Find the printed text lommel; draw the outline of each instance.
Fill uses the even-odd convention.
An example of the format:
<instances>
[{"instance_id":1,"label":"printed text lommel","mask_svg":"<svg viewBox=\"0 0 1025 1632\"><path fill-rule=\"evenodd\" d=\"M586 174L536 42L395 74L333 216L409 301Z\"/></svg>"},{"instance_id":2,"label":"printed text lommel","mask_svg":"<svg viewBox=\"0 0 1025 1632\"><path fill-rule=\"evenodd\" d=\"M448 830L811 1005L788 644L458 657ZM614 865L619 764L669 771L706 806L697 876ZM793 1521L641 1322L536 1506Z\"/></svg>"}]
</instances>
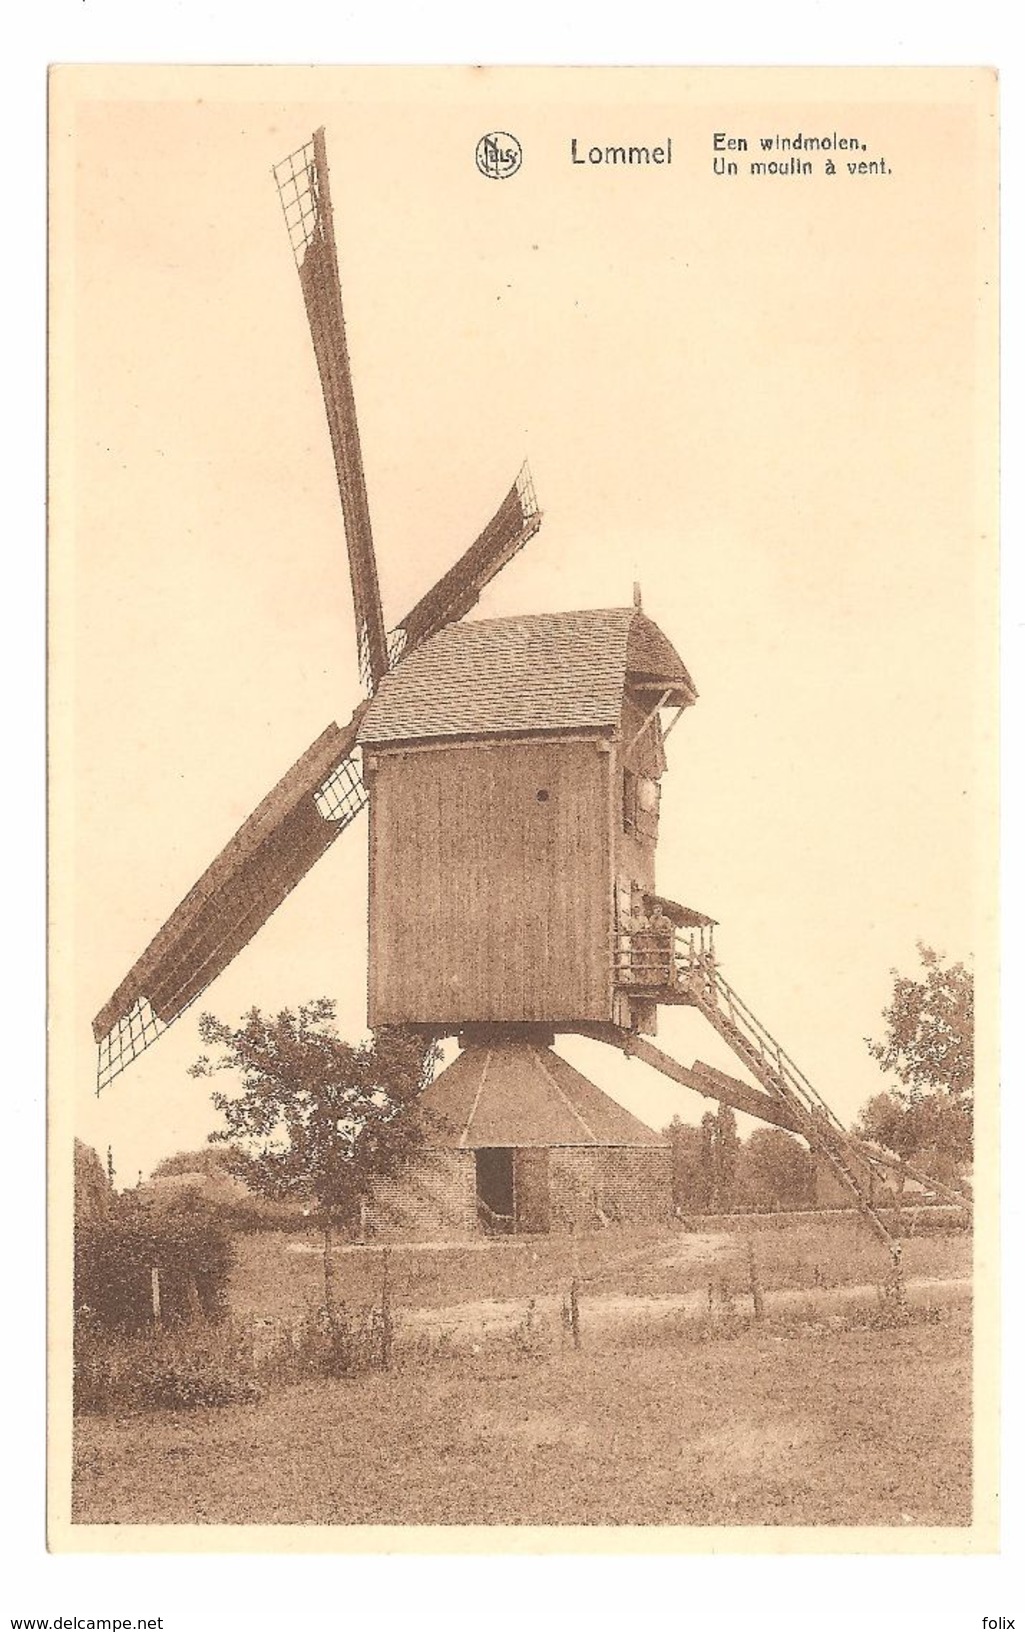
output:
<instances>
[{"instance_id":1,"label":"printed text lommel","mask_svg":"<svg viewBox=\"0 0 1025 1632\"><path fill-rule=\"evenodd\" d=\"M672 137L667 137L658 145L617 145L607 146L591 145L582 151L579 139L573 136L570 145L571 162L576 165L669 165L673 162L672 153Z\"/></svg>"}]
</instances>

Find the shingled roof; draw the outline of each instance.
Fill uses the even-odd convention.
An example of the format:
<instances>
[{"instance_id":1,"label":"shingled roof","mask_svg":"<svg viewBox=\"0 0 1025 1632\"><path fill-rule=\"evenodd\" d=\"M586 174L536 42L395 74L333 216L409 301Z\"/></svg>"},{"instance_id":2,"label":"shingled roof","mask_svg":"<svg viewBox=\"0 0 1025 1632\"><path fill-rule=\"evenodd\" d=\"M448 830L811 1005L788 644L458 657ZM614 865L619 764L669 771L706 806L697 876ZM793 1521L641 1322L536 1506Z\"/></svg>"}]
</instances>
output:
<instances>
[{"instance_id":1,"label":"shingled roof","mask_svg":"<svg viewBox=\"0 0 1025 1632\"><path fill-rule=\"evenodd\" d=\"M466 1048L423 1094L420 1102L432 1115L426 1143L435 1147L464 1149L555 1146L662 1147L667 1141L616 1103L548 1047L518 1044Z\"/></svg>"},{"instance_id":2,"label":"shingled roof","mask_svg":"<svg viewBox=\"0 0 1025 1632\"><path fill-rule=\"evenodd\" d=\"M697 695L681 659L661 631L636 607L524 616L450 624L407 656L383 679L360 727L359 742L373 744L429 738L575 730L612 730L619 726L626 680L667 690L671 706L687 706Z\"/></svg>"}]
</instances>

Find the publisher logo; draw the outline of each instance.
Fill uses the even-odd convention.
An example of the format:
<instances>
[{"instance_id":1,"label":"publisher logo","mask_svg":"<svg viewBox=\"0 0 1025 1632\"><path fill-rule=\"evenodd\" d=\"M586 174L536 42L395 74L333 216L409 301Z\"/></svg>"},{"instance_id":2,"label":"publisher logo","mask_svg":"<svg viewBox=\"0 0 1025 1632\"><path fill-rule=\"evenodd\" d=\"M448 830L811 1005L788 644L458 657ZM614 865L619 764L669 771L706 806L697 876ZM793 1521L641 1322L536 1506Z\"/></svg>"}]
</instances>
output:
<instances>
[{"instance_id":1,"label":"publisher logo","mask_svg":"<svg viewBox=\"0 0 1025 1632\"><path fill-rule=\"evenodd\" d=\"M481 137L477 144L475 153L476 165L481 174L490 179L506 179L516 173L522 162L522 148L517 138L505 131L496 131Z\"/></svg>"}]
</instances>

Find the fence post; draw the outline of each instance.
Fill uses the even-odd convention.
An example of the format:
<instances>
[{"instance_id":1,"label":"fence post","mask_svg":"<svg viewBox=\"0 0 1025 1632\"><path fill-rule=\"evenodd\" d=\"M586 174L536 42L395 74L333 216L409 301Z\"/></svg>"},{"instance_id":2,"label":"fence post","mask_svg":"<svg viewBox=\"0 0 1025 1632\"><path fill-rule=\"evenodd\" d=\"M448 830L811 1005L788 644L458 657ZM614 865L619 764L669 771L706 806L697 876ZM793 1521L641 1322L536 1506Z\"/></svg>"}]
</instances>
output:
<instances>
[{"instance_id":1,"label":"fence post","mask_svg":"<svg viewBox=\"0 0 1025 1632\"><path fill-rule=\"evenodd\" d=\"M202 1307L196 1277L188 1274L185 1278L184 1287L189 1316L190 1320L198 1320L202 1313Z\"/></svg>"},{"instance_id":2,"label":"fence post","mask_svg":"<svg viewBox=\"0 0 1025 1632\"><path fill-rule=\"evenodd\" d=\"M151 1270L151 1294L153 1321L159 1325L161 1317L160 1270L155 1265Z\"/></svg>"},{"instance_id":3,"label":"fence post","mask_svg":"<svg viewBox=\"0 0 1025 1632\"><path fill-rule=\"evenodd\" d=\"M900 1317L906 1319L909 1313L903 1267L902 1244L898 1238L891 1248L893 1294Z\"/></svg>"},{"instance_id":4,"label":"fence post","mask_svg":"<svg viewBox=\"0 0 1025 1632\"><path fill-rule=\"evenodd\" d=\"M755 1255L753 1238L749 1235L747 1246L750 1287L753 1303L754 1320L761 1321L764 1317L764 1298Z\"/></svg>"},{"instance_id":5,"label":"fence post","mask_svg":"<svg viewBox=\"0 0 1025 1632\"><path fill-rule=\"evenodd\" d=\"M574 1348L578 1350L581 1346L578 1291L578 1283L576 1277L571 1280L569 1296L569 1320Z\"/></svg>"},{"instance_id":6,"label":"fence post","mask_svg":"<svg viewBox=\"0 0 1025 1632\"><path fill-rule=\"evenodd\" d=\"M389 1248L384 1248L382 1255L381 1311L381 1368L386 1371L391 1369L392 1357L393 1333L389 1276Z\"/></svg>"}]
</instances>

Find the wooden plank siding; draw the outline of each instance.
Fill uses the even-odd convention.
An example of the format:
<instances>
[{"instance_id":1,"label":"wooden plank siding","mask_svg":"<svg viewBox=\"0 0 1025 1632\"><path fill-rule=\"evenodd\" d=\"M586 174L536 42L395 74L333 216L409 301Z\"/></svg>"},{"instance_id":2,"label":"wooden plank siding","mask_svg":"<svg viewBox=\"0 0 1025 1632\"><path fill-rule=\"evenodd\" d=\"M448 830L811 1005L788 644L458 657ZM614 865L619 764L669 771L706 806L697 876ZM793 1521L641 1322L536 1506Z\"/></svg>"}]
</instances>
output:
<instances>
[{"instance_id":1,"label":"wooden plank siding","mask_svg":"<svg viewBox=\"0 0 1025 1632\"><path fill-rule=\"evenodd\" d=\"M628 770L658 782L665 766L659 720L657 714L643 730L646 714L652 705L642 706L628 695L624 699L621 728L614 755L616 793L618 804L616 828L616 873L619 881L628 881L646 892L655 892L655 843L625 831L623 822L624 772Z\"/></svg>"},{"instance_id":2,"label":"wooden plank siding","mask_svg":"<svg viewBox=\"0 0 1025 1632\"><path fill-rule=\"evenodd\" d=\"M612 775L614 795L613 828L613 864L617 894L628 899L638 892L653 893L656 889L656 843L624 829L624 774L627 770L659 781L666 764L659 719L656 714L643 730L652 702L642 702L628 693L624 697L619 735L614 745ZM621 989L615 994L614 1005L615 1024L650 1035L657 1035L657 1005Z\"/></svg>"},{"instance_id":3,"label":"wooden plank siding","mask_svg":"<svg viewBox=\"0 0 1025 1632\"><path fill-rule=\"evenodd\" d=\"M545 739L447 743L433 748L375 749L365 754L365 774L371 791L369 1016L371 1025L420 1024L453 1031L463 1024L533 1022L554 1024L609 1018L612 1013L612 910L609 811L612 756L608 739Z\"/></svg>"}]
</instances>

